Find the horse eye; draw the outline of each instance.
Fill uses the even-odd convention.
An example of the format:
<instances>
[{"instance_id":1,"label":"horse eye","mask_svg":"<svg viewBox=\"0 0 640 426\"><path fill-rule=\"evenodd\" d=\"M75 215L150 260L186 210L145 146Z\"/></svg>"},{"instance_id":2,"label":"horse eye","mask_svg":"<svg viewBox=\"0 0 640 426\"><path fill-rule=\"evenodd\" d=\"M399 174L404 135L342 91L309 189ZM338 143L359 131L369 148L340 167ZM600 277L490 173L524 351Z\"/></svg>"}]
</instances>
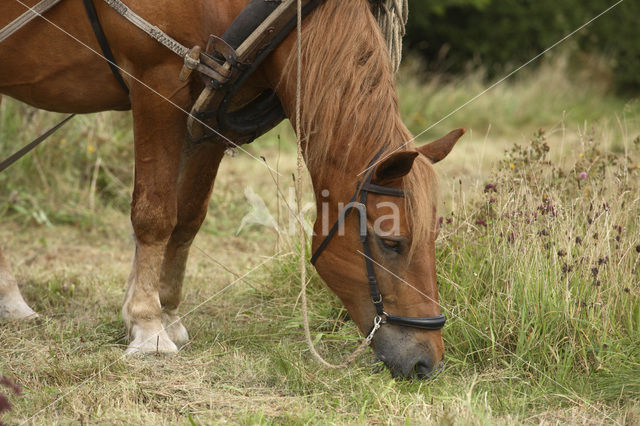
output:
<instances>
[{"instance_id":1,"label":"horse eye","mask_svg":"<svg viewBox=\"0 0 640 426\"><path fill-rule=\"evenodd\" d=\"M385 249L393 251L397 253L400 253L401 249L401 245L400 241L382 238L380 238L380 240L382 244Z\"/></svg>"}]
</instances>

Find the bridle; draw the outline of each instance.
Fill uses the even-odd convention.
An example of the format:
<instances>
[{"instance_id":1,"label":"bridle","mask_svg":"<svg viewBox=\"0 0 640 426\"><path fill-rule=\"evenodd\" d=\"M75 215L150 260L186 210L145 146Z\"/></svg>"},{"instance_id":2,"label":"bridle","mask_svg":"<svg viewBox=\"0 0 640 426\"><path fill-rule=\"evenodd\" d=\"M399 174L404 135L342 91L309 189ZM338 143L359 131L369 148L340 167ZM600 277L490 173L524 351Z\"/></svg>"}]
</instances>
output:
<instances>
[{"instance_id":1,"label":"bridle","mask_svg":"<svg viewBox=\"0 0 640 426\"><path fill-rule=\"evenodd\" d=\"M376 309L376 315L373 328L368 337L369 340L382 324L391 324L428 330L439 330L443 328L447 318L442 314L430 317L410 317L391 315L385 312L383 302L375 272L368 232L366 206L368 194L372 193L403 198L405 194L401 189L378 185L371 183L375 169L371 167L383 152L381 150L369 163L370 170L362 182L358 182L355 192L324 239L313 254L310 261L314 264L345 221L347 214L352 210L356 210L359 215L359 233L362 246L371 299ZM355 201L359 195L359 202Z\"/></svg>"}]
</instances>

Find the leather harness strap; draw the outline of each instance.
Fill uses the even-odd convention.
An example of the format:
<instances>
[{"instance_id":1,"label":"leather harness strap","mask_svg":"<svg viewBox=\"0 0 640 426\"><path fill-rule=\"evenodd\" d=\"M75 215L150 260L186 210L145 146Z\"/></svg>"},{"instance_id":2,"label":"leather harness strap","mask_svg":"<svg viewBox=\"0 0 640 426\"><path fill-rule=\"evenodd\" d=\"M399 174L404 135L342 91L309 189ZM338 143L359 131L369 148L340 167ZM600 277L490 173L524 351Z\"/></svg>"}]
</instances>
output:
<instances>
[{"instance_id":1,"label":"leather harness strap","mask_svg":"<svg viewBox=\"0 0 640 426\"><path fill-rule=\"evenodd\" d=\"M230 111L235 95L246 80L291 31L296 21L296 0L251 0L224 35L224 39L211 35L205 52L198 46L189 49L132 11L120 0L102 0L123 17L184 60L184 65L178 78L183 82L188 79L192 71L198 71L206 81L205 89L194 106L188 119L189 133L192 140L203 140L212 137L199 128L200 135L194 137L194 129L202 123L195 116L214 119L213 125L227 128L235 132L234 139L240 143L250 142L284 119L281 103L273 91L267 90L238 110ZM84 7L98 42L114 76L125 91L129 90L116 64L115 58L99 21L93 0L83 0ZM62 0L42 0L6 26L0 29L0 43L31 21L60 2ZM2 163L4 169L27 153L53 132L48 132ZM304 17L325 0L301 0L303 5L302 16ZM68 121L69 117L51 130L56 129Z\"/></svg>"},{"instance_id":2,"label":"leather harness strap","mask_svg":"<svg viewBox=\"0 0 640 426\"><path fill-rule=\"evenodd\" d=\"M0 43L1 43L12 35L17 31L37 17L44 13L60 2L62 0L43 0L38 3L29 9L2 29L0 29Z\"/></svg>"},{"instance_id":3,"label":"leather harness strap","mask_svg":"<svg viewBox=\"0 0 640 426\"><path fill-rule=\"evenodd\" d=\"M244 105L234 105L235 96L248 78L293 29L296 22L296 0L250 0L221 38L211 34L205 50L198 46L189 49L137 14L120 0L102 0L119 14L141 30L185 60L179 79L186 82L193 70L197 71L206 79L206 85L194 104L187 121L188 132L193 143L217 137L217 141L224 143L229 147L235 147L239 144L250 142L276 125L285 118L280 102L273 90L266 90ZM303 18L325 0L301 0ZM213 133L206 132L205 128L214 129ZM205 125L203 119L209 120ZM220 131L228 133L223 136Z\"/></svg>"},{"instance_id":4,"label":"leather harness strap","mask_svg":"<svg viewBox=\"0 0 640 426\"><path fill-rule=\"evenodd\" d=\"M97 40L108 64L114 76L118 82L127 93L129 93L129 89L122 76L116 63L116 61L103 30L98 17L93 0L83 0L83 4Z\"/></svg>"},{"instance_id":5,"label":"leather harness strap","mask_svg":"<svg viewBox=\"0 0 640 426\"><path fill-rule=\"evenodd\" d=\"M66 123L75 116L75 114L71 114L64 119L53 127L48 130L43 134L7 158L0 163L0 172L5 170L36 147L45 140Z\"/></svg>"},{"instance_id":6,"label":"leather harness strap","mask_svg":"<svg viewBox=\"0 0 640 426\"><path fill-rule=\"evenodd\" d=\"M200 119L209 118L208 125L227 133L238 144L248 143L275 126L285 118L283 110L279 100L273 91L267 90L239 109L232 111L231 107L237 93L251 75L294 28L296 24L296 0L281 0L277 1L251 0L221 37L211 36L206 53L223 60L220 65L230 71L228 79L211 78L194 104L188 119L188 130L192 141L199 141L211 138L214 134L207 132ZM325 0L302 0L302 15L303 19ZM248 21L256 18L260 23L249 35L244 27ZM233 55L223 55L219 48L232 48ZM232 47L229 43L237 43L243 39L237 48ZM229 147L228 140L219 140ZM271 10L272 5L278 6Z\"/></svg>"}]
</instances>

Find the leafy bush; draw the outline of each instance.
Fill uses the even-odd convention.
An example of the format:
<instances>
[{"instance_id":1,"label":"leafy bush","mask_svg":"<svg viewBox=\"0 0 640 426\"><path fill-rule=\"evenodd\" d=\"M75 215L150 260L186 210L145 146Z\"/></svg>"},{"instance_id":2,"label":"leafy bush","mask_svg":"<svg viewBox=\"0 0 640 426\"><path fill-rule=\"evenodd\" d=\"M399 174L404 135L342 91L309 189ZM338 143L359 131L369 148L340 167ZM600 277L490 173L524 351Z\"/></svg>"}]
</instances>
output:
<instances>
[{"instance_id":1,"label":"leafy bush","mask_svg":"<svg viewBox=\"0 0 640 426\"><path fill-rule=\"evenodd\" d=\"M486 68L490 76L504 72L507 67L523 63L530 59L593 18L613 4L594 0L580 1L572 0L560 2L552 0L526 1L498 0L440 0L435 2L410 2L410 14L406 42L409 49L421 53L436 69L455 72L463 71L470 64ZM571 38L568 43L578 48L580 52L601 54L610 59L609 65L614 73L614 81L620 90L640 90L640 46L637 41L640 34L635 17L640 16L640 2L623 2Z\"/></svg>"}]
</instances>

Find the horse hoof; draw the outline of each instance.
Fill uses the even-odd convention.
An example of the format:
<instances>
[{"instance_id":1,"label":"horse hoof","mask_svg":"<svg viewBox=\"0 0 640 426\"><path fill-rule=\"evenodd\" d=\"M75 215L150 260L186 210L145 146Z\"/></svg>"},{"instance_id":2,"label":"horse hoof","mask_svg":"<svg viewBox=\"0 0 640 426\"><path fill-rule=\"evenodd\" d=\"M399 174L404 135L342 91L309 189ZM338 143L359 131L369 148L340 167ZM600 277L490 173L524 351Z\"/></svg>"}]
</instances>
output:
<instances>
[{"instance_id":1,"label":"horse hoof","mask_svg":"<svg viewBox=\"0 0 640 426\"><path fill-rule=\"evenodd\" d=\"M169 337L166 331L162 328L153 331L145 330L142 327L134 325L131 331L131 335L134 337L124 354L127 356L140 354L163 353L176 353L178 348Z\"/></svg>"},{"instance_id":2,"label":"horse hoof","mask_svg":"<svg viewBox=\"0 0 640 426\"><path fill-rule=\"evenodd\" d=\"M37 318L40 316L28 306L20 295L16 297L0 297L0 319L9 320L32 320Z\"/></svg>"},{"instance_id":3,"label":"horse hoof","mask_svg":"<svg viewBox=\"0 0 640 426\"><path fill-rule=\"evenodd\" d=\"M189 340L189 336L187 331L183 324L182 325L181 320L177 315L164 312L162 314L162 322L163 326L167 333L169 337L178 348L180 348L187 344Z\"/></svg>"}]
</instances>

